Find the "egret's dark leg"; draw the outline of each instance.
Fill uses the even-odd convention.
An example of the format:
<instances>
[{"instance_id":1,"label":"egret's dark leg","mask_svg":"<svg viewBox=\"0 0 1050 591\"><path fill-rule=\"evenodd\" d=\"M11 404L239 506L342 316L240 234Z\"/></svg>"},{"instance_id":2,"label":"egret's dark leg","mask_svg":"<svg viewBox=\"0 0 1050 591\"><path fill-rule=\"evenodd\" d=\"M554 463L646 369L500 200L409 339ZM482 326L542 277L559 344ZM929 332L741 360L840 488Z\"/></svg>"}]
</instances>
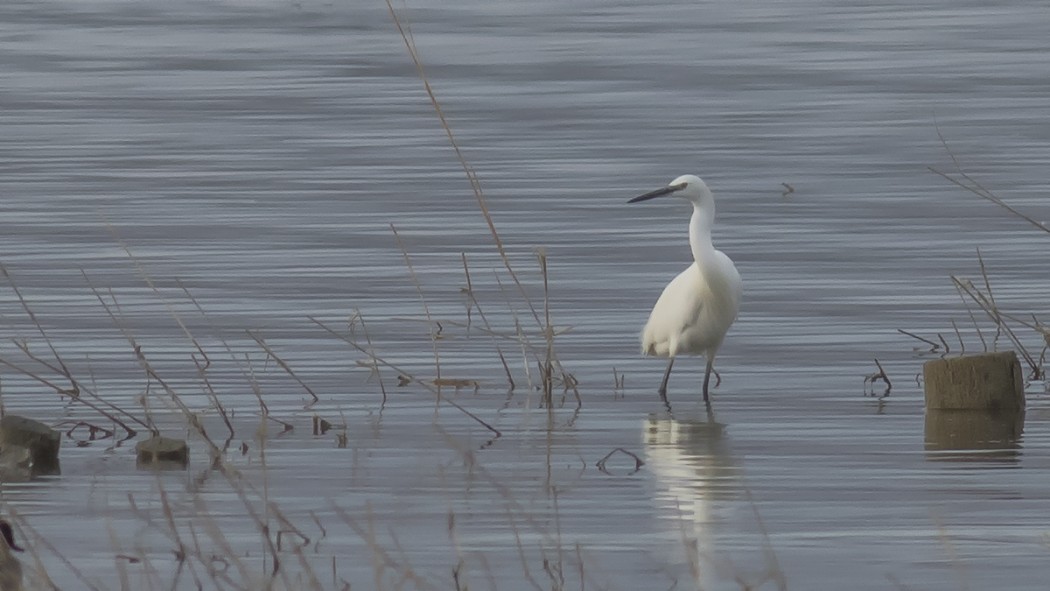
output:
<instances>
[{"instance_id":1,"label":"egret's dark leg","mask_svg":"<svg viewBox=\"0 0 1050 591\"><path fill-rule=\"evenodd\" d=\"M660 386L658 392L662 398L665 398L666 396L667 385L674 361L674 357L671 357Z\"/></svg>"},{"instance_id":2,"label":"egret's dark leg","mask_svg":"<svg viewBox=\"0 0 1050 591\"><path fill-rule=\"evenodd\" d=\"M708 358L706 366L704 382L703 383L703 399L705 403L709 403L709 384L711 375L713 372L713 358Z\"/></svg>"},{"instance_id":3,"label":"egret's dark leg","mask_svg":"<svg viewBox=\"0 0 1050 591\"><path fill-rule=\"evenodd\" d=\"M716 370L712 368L712 371L716 380L714 387L716 389L721 386L720 385L722 380L721 379L720 373Z\"/></svg>"}]
</instances>

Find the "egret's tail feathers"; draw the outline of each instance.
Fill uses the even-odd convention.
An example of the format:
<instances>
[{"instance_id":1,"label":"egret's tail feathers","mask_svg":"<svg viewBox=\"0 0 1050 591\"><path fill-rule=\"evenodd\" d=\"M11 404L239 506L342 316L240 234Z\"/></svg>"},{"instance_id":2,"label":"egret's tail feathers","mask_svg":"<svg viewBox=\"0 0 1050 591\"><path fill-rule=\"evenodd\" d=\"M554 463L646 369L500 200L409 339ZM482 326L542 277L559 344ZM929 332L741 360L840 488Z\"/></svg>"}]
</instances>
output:
<instances>
[{"instance_id":1,"label":"egret's tail feathers","mask_svg":"<svg viewBox=\"0 0 1050 591\"><path fill-rule=\"evenodd\" d=\"M670 355L670 344L666 341L660 341L643 336L641 350L642 356L669 357Z\"/></svg>"}]
</instances>

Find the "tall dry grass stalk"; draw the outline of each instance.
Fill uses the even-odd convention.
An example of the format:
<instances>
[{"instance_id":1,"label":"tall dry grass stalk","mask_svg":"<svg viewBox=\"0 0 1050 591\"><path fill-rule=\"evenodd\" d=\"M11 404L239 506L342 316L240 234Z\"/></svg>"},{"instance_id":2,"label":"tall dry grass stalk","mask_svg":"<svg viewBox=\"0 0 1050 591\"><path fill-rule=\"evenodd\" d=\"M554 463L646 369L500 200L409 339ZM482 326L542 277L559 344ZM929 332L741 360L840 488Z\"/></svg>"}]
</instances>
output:
<instances>
[{"instance_id":1,"label":"tall dry grass stalk","mask_svg":"<svg viewBox=\"0 0 1050 591\"><path fill-rule=\"evenodd\" d=\"M974 330L985 352L995 350L1003 337L1017 350L1027 366L1029 380L1044 380L1047 376L1045 367L1050 346L1050 330L1032 313L1030 319L1003 311L997 303L985 261L979 247L976 252L983 288L973 281L953 274L950 278L964 305ZM930 171L945 179L954 185L994 204L1042 232L1050 233L1050 227L1008 204L965 171L937 126L936 132L941 143L952 163L954 171L950 173L930 166ZM1016 330L1017 326L1030 330L1040 337L1043 344L1037 355ZM995 334L987 338L978 320L979 312L991 322ZM953 320L953 329L959 341L960 349L965 353L965 342ZM943 336L939 335L946 355L949 351ZM910 336L926 340L906 332Z\"/></svg>"}]
</instances>

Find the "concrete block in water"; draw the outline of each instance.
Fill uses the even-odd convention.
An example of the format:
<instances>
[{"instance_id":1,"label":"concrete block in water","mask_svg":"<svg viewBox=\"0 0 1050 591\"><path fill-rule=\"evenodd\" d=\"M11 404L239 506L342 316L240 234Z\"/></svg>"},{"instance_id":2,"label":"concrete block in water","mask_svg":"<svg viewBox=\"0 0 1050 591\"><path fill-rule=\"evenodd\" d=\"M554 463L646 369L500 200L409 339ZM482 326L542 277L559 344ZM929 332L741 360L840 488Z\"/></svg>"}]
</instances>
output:
<instances>
[{"instance_id":1,"label":"concrete block in water","mask_svg":"<svg viewBox=\"0 0 1050 591\"><path fill-rule=\"evenodd\" d=\"M1005 413L1022 412L1025 406L1024 384L1019 361L1014 351L1007 351L943 359L931 360L924 364L925 400L926 410L975 410Z\"/></svg>"},{"instance_id":2,"label":"concrete block in water","mask_svg":"<svg viewBox=\"0 0 1050 591\"><path fill-rule=\"evenodd\" d=\"M32 457L30 450L22 446L6 445L0 448L0 482L24 482L32 480L34 475ZM5 588L1 585L0 590Z\"/></svg>"},{"instance_id":3,"label":"concrete block in water","mask_svg":"<svg viewBox=\"0 0 1050 591\"><path fill-rule=\"evenodd\" d=\"M189 459L188 445L184 440L164 437L156 435L149 439L138 442L136 446L137 458L137 467L142 468L181 469L187 466Z\"/></svg>"},{"instance_id":4,"label":"concrete block in water","mask_svg":"<svg viewBox=\"0 0 1050 591\"><path fill-rule=\"evenodd\" d=\"M0 450L5 449L14 452L16 448L25 448L28 452L31 459L31 470L34 475L47 474L56 474L60 472L59 459L59 453L61 437L59 432L38 421L16 415L5 415L0 421Z\"/></svg>"}]
</instances>

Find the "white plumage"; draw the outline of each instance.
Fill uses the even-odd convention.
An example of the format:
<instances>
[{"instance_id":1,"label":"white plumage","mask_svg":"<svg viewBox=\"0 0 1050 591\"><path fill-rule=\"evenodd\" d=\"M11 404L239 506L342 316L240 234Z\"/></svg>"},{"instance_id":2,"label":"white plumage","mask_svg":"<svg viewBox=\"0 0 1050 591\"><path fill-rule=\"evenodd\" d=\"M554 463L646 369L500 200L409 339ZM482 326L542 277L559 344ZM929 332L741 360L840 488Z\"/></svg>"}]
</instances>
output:
<instances>
[{"instance_id":1,"label":"white plumage","mask_svg":"<svg viewBox=\"0 0 1050 591\"><path fill-rule=\"evenodd\" d=\"M693 211L689 226L689 240L694 262L674 278L664 289L656 303L642 332L642 352L646 355L671 358L659 390L661 396L666 396L666 387L675 357L681 355L704 355L707 360L703 390L704 401L709 402L708 389L715 357L729 328L736 319L742 294L742 280L732 260L712 245L711 232L715 216L715 207L713 195L705 183L695 175L684 175L677 178L667 186L631 199L632 203L672 194L692 203Z\"/></svg>"}]
</instances>

